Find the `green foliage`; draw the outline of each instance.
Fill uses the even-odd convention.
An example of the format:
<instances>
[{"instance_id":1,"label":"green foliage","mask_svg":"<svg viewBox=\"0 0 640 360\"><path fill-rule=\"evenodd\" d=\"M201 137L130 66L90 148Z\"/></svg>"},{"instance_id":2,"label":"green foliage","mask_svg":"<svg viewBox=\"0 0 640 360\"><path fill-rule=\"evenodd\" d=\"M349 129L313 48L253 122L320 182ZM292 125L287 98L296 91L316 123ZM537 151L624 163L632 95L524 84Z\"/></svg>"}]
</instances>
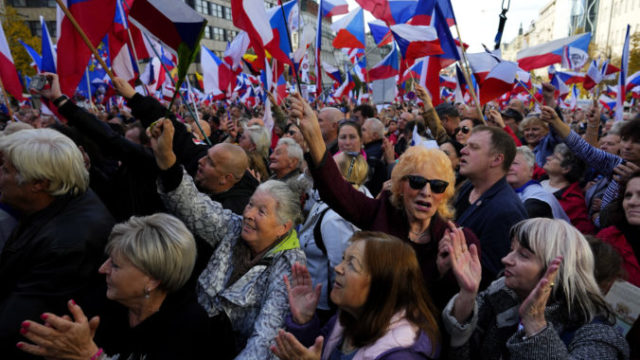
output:
<instances>
[{"instance_id":1,"label":"green foliage","mask_svg":"<svg viewBox=\"0 0 640 360\"><path fill-rule=\"evenodd\" d=\"M13 7L7 5L5 8L5 13L0 16L0 20L2 24L10 49L17 70L22 72L22 74L31 76L35 74L34 68L30 66L32 59L18 40L21 40L38 51L41 49L41 38L32 35L29 28L25 22L21 20L21 17Z\"/></svg>"}]
</instances>

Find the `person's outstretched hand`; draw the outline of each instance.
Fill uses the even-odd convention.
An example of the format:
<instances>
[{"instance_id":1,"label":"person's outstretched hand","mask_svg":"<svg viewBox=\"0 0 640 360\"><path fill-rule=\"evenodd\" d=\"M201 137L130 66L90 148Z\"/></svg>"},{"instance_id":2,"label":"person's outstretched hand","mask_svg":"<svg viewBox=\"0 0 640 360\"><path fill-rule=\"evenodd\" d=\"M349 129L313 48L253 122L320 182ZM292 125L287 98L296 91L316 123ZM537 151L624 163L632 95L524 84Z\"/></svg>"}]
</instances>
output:
<instances>
[{"instance_id":1,"label":"person's outstretched hand","mask_svg":"<svg viewBox=\"0 0 640 360\"><path fill-rule=\"evenodd\" d=\"M321 284L317 284L315 288L313 287L311 277L306 266L300 264L296 262L292 267L291 280L284 274L284 281L287 289L292 319L298 324L305 324L312 320L315 313L316 308L321 292Z\"/></svg>"},{"instance_id":2,"label":"person's outstretched hand","mask_svg":"<svg viewBox=\"0 0 640 360\"><path fill-rule=\"evenodd\" d=\"M314 344L309 348L304 347L291 333L280 330L276 338L276 345L271 347L271 351L282 360L320 360L324 338L321 336L317 337Z\"/></svg>"},{"instance_id":3,"label":"person's outstretched hand","mask_svg":"<svg viewBox=\"0 0 640 360\"><path fill-rule=\"evenodd\" d=\"M114 89L115 88L118 93L122 96L127 99L131 99L136 93L135 89L125 80L121 78L117 77L113 80Z\"/></svg>"},{"instance_id":4,"label":"person's outstretched hand","mask_svg":"<svg viewBox=\"0 0 640 360\"><path fill-rule=\"evenodd\" d=\"M291 119L293 119L301 130L306 142L309 146L310 154L315 165L320 164L324 155L326 148L316 114L310 106L307 101L305 101L299 93L295 93L288 98L290 104L289 115Z\"/></svg>"},{"instance_id":5,"label":"person's outstretched hand","mask_svg":"<svg viewBox=\"0 0 640 360\"><path fill-rule=\"evenodd\" d=\"M456 228L448 230L449 240L447 246L452 270L459 286L460 291L454 305L453 314L461 324L471 315L480 284L481 280L482 270L477 247L473 244L468 247L466 241L464 233L461 228Z\"/></svg>"},{"instance_id":6,"label":"person's outstretched hand","mask_svg":"<svg viewBox=\"0 0 640 360\"><path fill-rule=\"evenodd\" d=\"M552 108L556 108L557 104L555 97L555 92L556 88L550 83L546 82L542 84L542 93L545 106L546 105Z\"/></svg>"},{"instance_id":7,"label":"person's outstretched hand","mask_svg":"<svg viewBox=\"0 0 640 360\"><path fill-rule=\"evenodd\" d=\"M67 316L63 317L59 317L50 313L44 313L41 317L45 322L45 326L29 320L23 322L20 332L29 340L34 343L20 342L17 343L17 347L23 351L35 355L50 358L72 359L85 360L90 358L97 353L99 349L93 341L94 336L100 320L97 316L88 320L80 307L72 299L68 303L69 310L73 317L73 320Z\"/></svg>"},{"instance_id":8,"label":"person's outstretched hand","mask_svg":"<svg viewBox=\"0 0 640 360\"><path fill-rule=\"evenodd\" d=\"M547 324L544 313L548 299L550 295L561 264L563 259L562 256L558 256L552 261L547 270L536 286L522 303L519 309L520 316L526 335L530 336L535 334L542 330Z\"/></svg>"},{"instance_id":9,"label":"person's outstretched hand","mask_svg":"<svg viewBox=\"0 0 640 360\"><path fill-rule=\"evenodd\" d=\"M176 161L176 157L173 151L173 138L175 130L171 121L166 118L161 118L150 125L147 130L149 134L151 144L156 160L158 167L162 170L166 170L173 166Z\"/></svg>"},{"instance_id":10,"label":"person's outstretched hand","mask_svg":"<svg viewBox=\"0 0 640 360\"><path fill-rule=\"evenodd\" d=\"M421 99L424 104L424 110L428 110L434 107L433 106L431 98L425 88L424 88L420 85L416 84L415 88L415 92L419 99Z\"/></svg>"}]
</instances>

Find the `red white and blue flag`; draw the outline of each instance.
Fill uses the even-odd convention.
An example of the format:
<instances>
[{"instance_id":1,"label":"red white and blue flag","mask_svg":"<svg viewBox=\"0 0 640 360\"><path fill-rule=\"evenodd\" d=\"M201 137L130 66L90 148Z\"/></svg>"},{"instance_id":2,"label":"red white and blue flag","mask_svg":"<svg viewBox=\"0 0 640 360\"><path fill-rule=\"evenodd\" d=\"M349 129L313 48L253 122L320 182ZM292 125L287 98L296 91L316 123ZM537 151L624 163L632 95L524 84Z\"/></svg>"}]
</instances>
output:
<instances>
[{"instance_id":1,"label":"red white and blue flag","mask_svg":"<svg viewBox=\"0 0 640 360\"><path fill-rule=\"evenodd\" d=\"M370 31L370 33L378 47L380 47L390 43L393 41L393 37L391 36L389 27L381 20L375 20L368 23Z\"/></svg>"},{"instance_id":2,"label":"red white and blue flag","mask_svg":"<svg viewBox=\"0 0 640 360\"><path fill-rule=\"evenodd\" d=\"M601 70L599 69L599 65L597 60L592 60L588 69L585 75L583 86L585 90L590 90L597 85L602 81L603 77Z\"/></svg>"},{"instance_id":3,"label":"red white and blue flag","mask_svg":"<svg viewBox=\"0 0 640 360\"><path fill-rule=\"evenodd\" d=\"M416 26L405 24L397 24L390 27L392 33L397 44L403 59L411 61L415 59L427 56L443 54L443 50L435 28L428 26Z\"/></svg>"},{"instance_id":4,"label":"red white and blue flag","mask_svg":"<svg viewBox=\"0 0 640 360\"><path fill-rule=\"evenodd\" d=\"M586 63L589 59L588 53L584 50L579 48L567 45L563 47L562 55L561 66L566 69L575 70L581 69Z\"/></svg>"},{"instance_id":5,"label":"red white and blue flag","mask_svg":"<svg viewBox=\"0 0 640 360\"><path fill-rule=\"evenodd\" d=\"M267 11L267 16L269 16L269 22L273 31L274 39L266 45L266 49L268 50L272 57L282 64L286 64L293 65L291 58L292 51L291 41L289 35L298 29L298 6L297 1L293 0L286 3L280 6L275 6ZM284 16L286 16L286 22L283 17L283 13L282 9L284 9ZM289 29L286 28L288 24Z\"/></svg>"},{"instance_id":6,"label":"red white and blue flag","mask_svg":"<svg viewBox=\"0 0 640 360\"><path fill-rule=\"evenodd\" d=\"M319 5L321 17L327 17L345 14L349 13L348 12L348 3L344 0L322 0Z\"/></svg>"},{"instance_id":7,"label":"red white and blue flag","mask_svg":"<svg viewBox=\"0 0 640 360\"><path fill-rule=\"evenodd\" d=\"M332 24L331 29L337 34L333 40L332 44L334 48L357 48L364 49L366 46L365 40L364 15L362 8L357 8L342 18Z\"/></svg>"},{"instance_id":8,"label":"red white and blue flag","mask_svg":"<svg viewBox=\"0 0 640 360\"><path fill-rule=\"evenodd\" d=\"M263 0L231 0L233 19L233 24L237 27L247 32L250 40L250 46L253 47L255 53L258 57L256 64L258 64L258 69L262 68L264 64L265 54L264 48L274 39L273 31L265 9L265 5Z\"/></svg>"},{"instance_id":9,"label":"red white and blue flag","mask_svg":"<svg viewBox=\"0 0 640 360\"><path fill-rule=\"evenodd\" d=\"M520 70L515 62L505 61L501 61L491 70L480 86L480 104L482 105L494 99L511 90L512 90L513 86L516 81L516 73Z\"/></svg>"},{"instance_id":10,"label":"red white and blue flag","mask_svg":"<svg viewBox=\"0 0 640 360\"><path fill-rule=\"evenodd\" d=\"M585 33L555 40L549 42L524 49L518 52L517 57L517 61L520 68L527 71L543 67L562 62L562 58L563 50L565 46L576 48L586 52L591 40L591 33Z\"/></svg>"},{"instance_id":11,"label":"red white and blue flag","mask_svg":"<svg viewBox=\"0 0 640 360\"><path fill-rule=\"evenodd\" d=\"M370 81L389 78L398 75L399 71L399 65L398 52L397 48L394 43L392 46L392 51L379 63L369 70L368 75Z\"/></svg>"}]
</instances>

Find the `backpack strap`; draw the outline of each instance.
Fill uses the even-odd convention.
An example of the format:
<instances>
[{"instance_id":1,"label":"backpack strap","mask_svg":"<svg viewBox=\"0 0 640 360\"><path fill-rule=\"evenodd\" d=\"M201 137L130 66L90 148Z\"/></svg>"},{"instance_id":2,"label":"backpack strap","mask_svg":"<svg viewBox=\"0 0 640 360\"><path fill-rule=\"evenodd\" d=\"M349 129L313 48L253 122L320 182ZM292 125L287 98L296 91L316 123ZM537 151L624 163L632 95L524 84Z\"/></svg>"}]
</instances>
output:
<instances>
[{"instance_id":1,"label":"backpack strap","mask_svg":"<svg viewBox=\"0 0 640 360\"><path fill-rule=\"evenodd\" d=\"M327 257L327 251L323 239L321 232L321 226L323 219L326 214L330 209L331 208L326 208L321 212L319 217L314 227L313 234L314 234L314 238L316 245L322 252L325 257Z\"/></svg>"}]
</instances>

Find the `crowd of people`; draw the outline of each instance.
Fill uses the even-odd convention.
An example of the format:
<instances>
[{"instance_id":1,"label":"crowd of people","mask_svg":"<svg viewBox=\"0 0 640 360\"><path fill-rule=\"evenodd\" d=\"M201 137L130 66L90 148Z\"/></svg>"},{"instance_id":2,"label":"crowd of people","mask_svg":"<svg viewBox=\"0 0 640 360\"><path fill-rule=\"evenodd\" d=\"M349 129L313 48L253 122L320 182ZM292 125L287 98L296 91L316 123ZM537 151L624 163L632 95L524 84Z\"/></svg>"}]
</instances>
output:
<instances>
[{"instance_id":1,"label":"crowd of people","mask_svg":"<svg viewBox=\"0 0 640 360\"><path fill-rule=\"evenodd\" d=\"M58 75L46 74L49 86L37 94L58 116L44 117L35 109L18 109L15 121L8 121L0 138L0 352L3 358L108 359L295 359L340 360L363 359L640 359L640 322L624 336L615 326L616 316L604 298L616 281L623 280L640 287L640 115L615 124L597 105L574 113L558 108L551 84L543 85L543 105L530 107L515 99L502 109L494 103L485 104L483 115L467 104L444 103L434 106L426 90L417 85L418 102L404 102L378 108L366 103L338 108L309 102L294 92L278 106L248 108L242 104L176 105L169 109L153 97L140 95L128 82L116 78L114 88L126 101L126 108L86 109L60 91ZM263 121L264 112L272 112L273 123Z\"/></svg>"}]
</instances>

